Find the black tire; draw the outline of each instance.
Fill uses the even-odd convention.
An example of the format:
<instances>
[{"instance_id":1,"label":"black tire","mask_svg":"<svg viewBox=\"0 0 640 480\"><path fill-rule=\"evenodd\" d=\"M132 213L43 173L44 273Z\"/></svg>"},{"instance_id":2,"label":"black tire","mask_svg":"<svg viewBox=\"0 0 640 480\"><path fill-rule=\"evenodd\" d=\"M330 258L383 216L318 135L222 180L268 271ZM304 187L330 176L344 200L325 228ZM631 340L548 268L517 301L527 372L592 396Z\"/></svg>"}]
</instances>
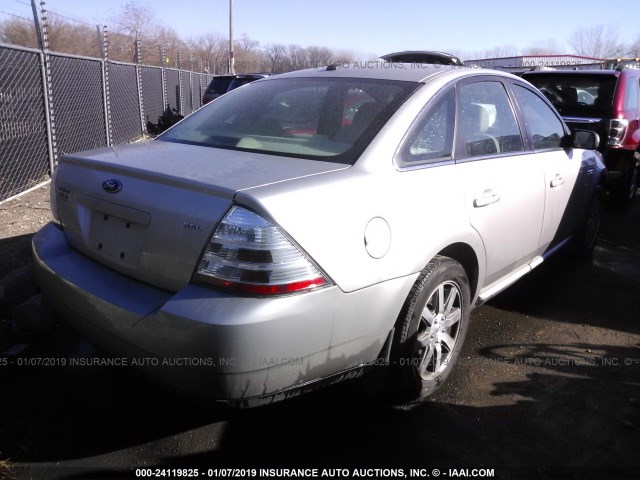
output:
<instances>
[{"instance_id":1,"label":"black tire","mask_svg":"<svg viewBox=\"0 0 640 480\"><path fill-rule=\"evenodd\" d=\"M601 186L597 186L591 199L585 218L580 227L574 236L571 242L569 253L575 258L581 259L590 258L595 247L600 231L603 213L604 197L604 192Z\"/></svg>"},{"instance_id":2,"label":"black tire","mask_svg":"<svg viewBox=\"0 0 640 480\"><path fill-rule=\"evenodd\" d=\"M470 310L470 292L469 283L465 270L456 260L442 256L436 256L423 270L412 288L397 321L391 352L391 367L395 374L391 376L391 393L394 398L400 400L413 400L432 394L444 383L456 364L466 336Z\"/></svg>"},{"instance_id":3,"label":"black tire","mask_svg":"<svg viewBox=\"0 0 640 480\"><path fill-rule=\"evenodd\" d=\"M620 206L626 207L630 205L635 198L638 185L638 179L639 171L637 161L634 155L633 159L633 163L630 163L626 173L621 178L617 179L617 182L611 193L613 197L612 199Z\"/></svg>"}]
</instances>

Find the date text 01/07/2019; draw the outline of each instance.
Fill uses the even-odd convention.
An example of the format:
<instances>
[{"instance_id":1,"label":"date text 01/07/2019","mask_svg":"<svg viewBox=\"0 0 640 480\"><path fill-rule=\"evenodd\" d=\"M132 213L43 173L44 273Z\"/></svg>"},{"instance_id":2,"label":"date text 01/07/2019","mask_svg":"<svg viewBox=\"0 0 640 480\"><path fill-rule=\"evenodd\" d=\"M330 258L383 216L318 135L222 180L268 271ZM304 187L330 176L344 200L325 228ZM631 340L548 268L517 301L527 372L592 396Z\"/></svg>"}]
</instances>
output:
<instances>
[{"instance_id":1,"label":"date text 01/07/2019","mask_svg":"<svg viewBox=\"0 0 640 480\"><path fill-rule=\"evenodd\" d=\"M407 471L401 468L394 469L374 468L361 468L347 469L333 468L329 469L305 468L292 469L282 468L210 468L205 470L196 468L170 469L143 469L135 469L135 477L149 477L153 478L166 477L179 477L196 478L200 477L213 478L335 478L419 478L435 478L445 475L452 477L479 477L490 478L496 475L494 469L453 469L443 472L438 469L412 468Z\"/></svg>"}]
</instances>

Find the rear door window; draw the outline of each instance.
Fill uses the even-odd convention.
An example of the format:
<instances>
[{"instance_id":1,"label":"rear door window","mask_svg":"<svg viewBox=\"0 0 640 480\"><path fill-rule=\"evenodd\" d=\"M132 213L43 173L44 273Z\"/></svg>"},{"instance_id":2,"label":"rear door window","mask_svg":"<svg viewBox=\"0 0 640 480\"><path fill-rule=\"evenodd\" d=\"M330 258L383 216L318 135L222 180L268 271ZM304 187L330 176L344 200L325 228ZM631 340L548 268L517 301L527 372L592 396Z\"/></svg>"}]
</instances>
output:
<instances>
[{"instance_id":1,"label":"rear door window","mask_svg":"<svg viewBox=\"0 0 640 480\"><path fill-rule=\"evenodd\" d=\"M533 148L537 150L541 149L560 148L562 139L565 134L564 126L561 121L553 111L537 94L522 86L514 84L513 88L516 99L519 105L525 120L527 128L531 137Z\"/></svg>"},{"instance_id":2,"label":"rear door window","mask_svg":"<svg viewBox=\"0 0 640 480\"><path fill-rule=\"evenodd\" d=\"M524 147L519 127L505 88L501 82L495 81L480 81L463 85L459 89L458 119L456 135L456 157L463 158L509 153L523 151Z\"/></svg>"}]
</instances>

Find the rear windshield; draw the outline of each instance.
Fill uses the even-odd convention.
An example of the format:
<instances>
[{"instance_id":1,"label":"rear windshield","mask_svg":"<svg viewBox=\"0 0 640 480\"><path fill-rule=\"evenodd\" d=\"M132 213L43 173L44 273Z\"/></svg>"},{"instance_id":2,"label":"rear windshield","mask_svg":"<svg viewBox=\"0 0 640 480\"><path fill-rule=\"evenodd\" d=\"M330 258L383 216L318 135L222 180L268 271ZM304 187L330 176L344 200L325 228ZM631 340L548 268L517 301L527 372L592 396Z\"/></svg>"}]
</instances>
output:
<instances>
[{"instance_id":1,"label":"rear windshield","mask_svg":"<svg viewBox=\"0 0 640 480\"><path fill-rule=\"evenodd\" d=\"M280 78L255 82L225 95L190 116L158 138L158 140L192 144L220 148L353 164L361 153L392 114L420 84L413 82L345 78L301 78L292 79Z\"/></svg>"},{"instance_id":2,"label":"rear windshield","mask_svg":"<svg viewBox=\"0 0 640 480\"><path fill-rule=\"evenodd\" d=\"M522 76L528 81L538 88L551 102L563 116L593 117L601 117L607 115L611 110L617 79L616 75L592 75L533 74Z\"/></svg>"},{"instance_id":3,"label":"rear windshield","mask_svg":"<svg viewBox=\"0 0 640 480\"><path fill-rule=\"evenodd\" d=\"M233 90L240 87L264 77L238 77L233 80L229 86L229 91Z\"/></svg>"},{"instance_id":4,"label":"rear windshield","mask_svg":"<svg viewBox=\"0 0 640 480\"><path fill-rule=\"evenodd\" d=\"M217 93L222 94L226 93L231 83L234 78L233 76L228 76L224 77L218 77L213 79L208 86L207 91L211 93Z\"/></svg>"}]
</instances>

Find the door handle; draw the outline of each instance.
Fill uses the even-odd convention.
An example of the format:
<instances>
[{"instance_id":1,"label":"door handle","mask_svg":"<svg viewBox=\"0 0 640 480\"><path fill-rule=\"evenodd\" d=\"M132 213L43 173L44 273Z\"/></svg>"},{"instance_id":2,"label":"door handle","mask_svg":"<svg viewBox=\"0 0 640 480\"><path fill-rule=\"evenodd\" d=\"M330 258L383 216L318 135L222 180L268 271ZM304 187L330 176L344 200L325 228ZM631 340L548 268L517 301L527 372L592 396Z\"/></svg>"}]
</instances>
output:
<instances>
[{"instance_id":1,"label":"door handle","mask_svg":"<svg viewBox=\"0 0 640 480\"><path fill-rule=\"evenodd\" d=\"M563 177L558 174L556 174L554 178L551 180L550 184L551 188L555 188L560 186L565 183L565 181Z\"/></svg>"},{"instance_id":2,"label":"door handle","mask_svg":"<svg viewBox=\"0 0 640 480\"><path fill-rule=\"evenodd\" d=\"M473 203L474 207L477 208L483 207L497 202L500 200L500 196L492 190L489 189L484 191L482 195L474 200Z\"/></svg>"}]
</instances>

